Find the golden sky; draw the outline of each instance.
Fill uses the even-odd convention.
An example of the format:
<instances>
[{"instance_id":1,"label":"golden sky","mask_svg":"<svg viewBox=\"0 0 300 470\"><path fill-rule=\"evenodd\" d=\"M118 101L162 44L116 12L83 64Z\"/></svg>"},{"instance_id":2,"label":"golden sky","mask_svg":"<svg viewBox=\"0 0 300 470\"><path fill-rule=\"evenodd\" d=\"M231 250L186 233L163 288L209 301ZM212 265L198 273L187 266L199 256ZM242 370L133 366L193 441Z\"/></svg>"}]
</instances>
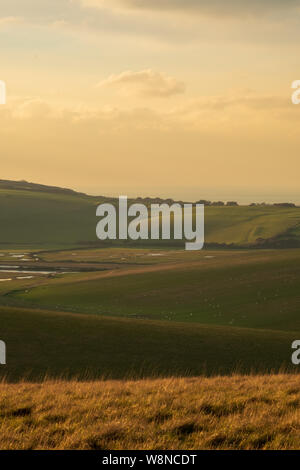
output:
<instances>
[{"instance_id":1,"label":"golden sky","mask_svg":"<svg viewBox=\"0 0 300 470\"><path fill-rule=\"evenodd\" d=\"M206 197L212 199L225 198L243 200L300 200L299 180L300 166L299 146L300 107L291 103L291 83L300 77L299 47L300 41L300 0L88 0L0 0L0 77L7 85L7 105L0 105L0 151L2 179L21 179L48 184L65 186L95 194L120 195L164 196L194 200Z\"/></svg>"}]
</instances>

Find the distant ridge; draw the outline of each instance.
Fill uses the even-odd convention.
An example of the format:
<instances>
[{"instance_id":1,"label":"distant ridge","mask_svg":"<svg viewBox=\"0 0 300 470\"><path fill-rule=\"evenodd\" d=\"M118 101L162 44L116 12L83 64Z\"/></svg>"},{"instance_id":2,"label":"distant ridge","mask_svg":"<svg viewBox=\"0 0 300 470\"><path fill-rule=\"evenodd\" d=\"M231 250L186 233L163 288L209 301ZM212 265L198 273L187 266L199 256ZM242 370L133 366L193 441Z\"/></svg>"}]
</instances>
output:
<instances>
[{"instance_id":1,"label":"distant ridge","mask_svg":"<svg viewBox=\"0 0 300 470\"><path fill-rule=\"evenodd\" d=\"M76 196L81 196L92 199L99 199L99 198L112 201L116 201L118 199L116 197L112 197L99 195L97 196L93 195L89 195L85 193L76 191L71 189L29 182L25 180L16 181L12 180L6 180L0 179L0 189L13 190L23 190L41 192L50 193L71 195ZM167 203L171 204L175 202L183 203L183 201L175 201L172 199L165 199L157 197L138 197L136 198L128 198L129 201L145 202L146 204L157 203Z\"/></svg>"},{"instance_id":2,"label":"distant ridge","mask_svg":"<svg viewBox=\"0 0 300 470\"><path fill-rule=\"evenodd\" d=\"M96 214L96 206L103 203L111 203L116 206L118 202L117 198L101 196L94 196L68 189L25 181L15 181L0 179L0 211L1 217L0 246L25 247L52 249L71 247L96 247L103 246L96 237L96 232L95 228L98 220ZM205 216L205 248L222 249L248 248L262 249L277 248L300 248L300 208L291 203L272 204L251 204L251 206L240 206L233 201L225 203L221 201L215 202L201 200L197 202L206 205ZM154 203L164 203L171 204L178 201L149 197L128 199L128 203L143 203L148 206ZM148 244L142 240L137 240L135 245L142 247ZM173 246L181 247L181 241L172 240ZM156 246L160 245L153 240L151 244Z\"/></svg>"},{"instance_id":3,"label":"distant ridge","mask_svg":"<svg viewBox=\"0 0 300 470\"><path fill-rule=\"evenodd\" d=\"M79 195L83 196L90 197L84 193L75 191L71 189L54 186L45 185L41 184L28 182L24 180L18 181L8 180L4 180L0 179L0 189L21 190L35 191L66 194L75 195Z\"/></svg>"},{"instance_id":4,"label":"distant ridge","mask_svg":"<svg viewBox=\"0 0 300 470\"><path fill-rule=\"evenodd\" d=\"M23 180L16 181L14 180L8 180L0 179L0 189L9 190L20 190L40 192L46 193L61 194L73 196L79 196L95 200L99 199L113 202L117 202L118 198L113 196L91 195L71 189L61 187L30 182ZM154 204L160 204L165 203L171 205L174 203L185 204L191 204L192 202L180 200L175 200L171 198L151 197L129 197L127 201L132 202L143 203L147 205ZM291 202L271 203L256 203L251 203L244 206L261 207L269 207L271 206L281 208L293 208L300 207ZM229 201L225 202L221 201L210 201L203 199L201 199L195 202L207 206L224 206L235 207L239 206L239 203L235 201Z\"/></svg>"}]
</instances>

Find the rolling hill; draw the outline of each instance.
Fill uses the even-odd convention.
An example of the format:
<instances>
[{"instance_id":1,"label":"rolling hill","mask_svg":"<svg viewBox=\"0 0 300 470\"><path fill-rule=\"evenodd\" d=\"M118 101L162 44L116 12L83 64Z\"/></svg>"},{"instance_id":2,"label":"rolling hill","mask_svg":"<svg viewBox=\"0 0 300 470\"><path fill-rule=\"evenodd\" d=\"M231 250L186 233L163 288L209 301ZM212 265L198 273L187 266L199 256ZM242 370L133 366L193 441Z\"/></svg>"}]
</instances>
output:
<instances>
[{"instance_id":1,"label":"rolling hill","mask_svg":"<svg viewBox=\"0 0 300 470\"><path fill-rule=\"evenodd\" d=\"M95 230L97 219L95 214L97 205L109 201L115 204L116 200L100 196L90 196L67 189L38 185L31 183L6 181L0 180L0 211L1 217L0 246L10 247L50 249L79 246L102 245L96 238ZM300 208L265 206L246 207L246 206L227 207L207 206L205 213L205 240L207 246L222 246L231 245L239 247L244 246L269 247L300 247ZM181 242L173 241L173 245L182 246ZM147 242L153 244L159 245L159 242ZM142 244L135 242L137 246ZM148 198L145 203L149 203ZM142 245L148 243L144 241Z\"/></svg>"},{"instance_id":2,"label":"rolling hill","mask_svg":"<svg viewBox=\"0 0 300 470\"><path fill-rule=\"evenodd\" d=\"M280 371L297 372L297 367L291 364L291 344L295 337L295 332L260 330L227 326L221 326L122 318L109 318L101 316L72 314L66 312L10 307L0 307L1 337L7 344L7 367L0 367L0 375L10 381L28 380L33 381L43 381L45 377L60 378L94 379L99 377L114 379L177 376L229 374L236 372L246 373Z\"/></svg>"},{"instance_id":3,"label":"rolling hill","mask_svg":"<svg viewBox=\"0 0 300 470\"><path fill-rule=\"evenodd\" d=\"M22 182L0 182L0 212L1 216L0 249L2 268L0 279L0 337L8 344L8 364L0 370L11 382L25 376L31 380L42 380L47 373L52 377L107 377L111 378L229 374L237 370L244 373L278 371L284 366L290 373L298 370L291 363L291 343L300 336L299 304L300 250L250 249L286 242L291 245L298 244L300 208L264 206L234 207L206 206L206 232L207 250L186 253L181 247L136 245L110 246L97 242L95 233L96 221L96 205L109 199L86 195L65 189L53 188Z\"/></svg>"},{"instance_id":4,"label":"rolling hill","mask_svg":"<svg viewBox=\"0 0 300 470\"><path fill-rule=\"evenodd\" d=\"M122 316L152 320L164 320L171 322L201 323L218 325L295 331L300 331L299 307L300 303L300 250L249 250L229 252L223 251L201 251L197 253L158 251L148 253L135 264L134 254L142 254L143 250L128 249L122 251L123 264L115 266L107 264L107 269L101 272L71 274L46 281L32 280L21 286L4 283L0 288L5 290L6 294L1 298L3 302L55 310L56 309L77 313L96 314L108 316ZM73 270L80 266L77 256L73 256ZM104 259L115 253L112 248L104 253ZM89 256L89 251L83 250L80 257ZM102 250L98 250L98 260L101 260ZM142 264L146 261L151 260L151 264ZM97 257L95 249L92 256Z\"/></svg>"}]
</instances>

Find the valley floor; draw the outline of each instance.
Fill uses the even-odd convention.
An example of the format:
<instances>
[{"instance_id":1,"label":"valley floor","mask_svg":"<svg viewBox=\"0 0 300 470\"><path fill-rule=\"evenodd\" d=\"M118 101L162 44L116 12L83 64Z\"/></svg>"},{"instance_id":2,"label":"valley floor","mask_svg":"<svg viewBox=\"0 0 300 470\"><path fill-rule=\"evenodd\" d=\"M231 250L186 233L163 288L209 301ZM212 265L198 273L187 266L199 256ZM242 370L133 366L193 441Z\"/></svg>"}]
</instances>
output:
<instances>
[{"instance_id":1,"label":"valley floor","mask_svg":"<svg viewBox=\"0 0 300 470\"><path fill-rule=\"evenodd\" d=\"M101 381L87 382L47 381L37 384L23 382L16 384L1 383L0 388L0 449L89 449L93 450L136 449L300 449L300 375L279 375L197 378L149 379L138 381Z\"/></svg>"}]
</instances>

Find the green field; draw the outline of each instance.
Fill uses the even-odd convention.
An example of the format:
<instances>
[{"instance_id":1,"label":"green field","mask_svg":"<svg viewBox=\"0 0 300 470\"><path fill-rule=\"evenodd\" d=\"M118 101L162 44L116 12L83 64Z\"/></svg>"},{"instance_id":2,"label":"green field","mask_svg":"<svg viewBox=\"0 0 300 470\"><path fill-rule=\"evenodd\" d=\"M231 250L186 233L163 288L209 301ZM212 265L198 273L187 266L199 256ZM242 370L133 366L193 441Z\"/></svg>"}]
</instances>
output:
<instances>
[{"instance_id":1,"label":"green field","mask_svg":"<svg viewBox=\"0 0 300 470\"><path fill-rule=\"evenodd\" d=\"M1 337L9 346L9 363L0 371L12 381L24 376L37 380L47 374L51 376L105 377L114 378L176 375L181 376L238 372L264 372L283 369L297 372L297 367L290 364L291 343L300 336L300 325L298 307L300 302L299 275L300 250L218 251L202 251L192 262L189 258L192 254L179 251L150 251L129 249L116 252L114 248L102 250L77 250L73 265L79 267L92 256L101 266L101 261L108 263L105 271L49 276L34 275L33 279L12 281L0 283L1 303ZM69 252L39 253L42 264L43 256L57 267L58 259L68 259ZM122 252L123 263L115 264ZM113 256L113 263L105 261Z\"/></svg>"},{"instance_id":2,"label":"green field","mask_svg":"<svg viewBox=\"0 0 300 470\"><path fill-rule=\"evenodd\" d=\"M114 200L102 197L94 197L72 192L68 193L57 191L42 191L34 185L25 186L20 183L15 183L10 186L2 184L0 180L0 209L1 219L0 246L9 248L36 249L52 249L68 247L81 247L97 243L95 231L97 221L96 214L96 207L103 202L115 202ZM205 240L207 244L233 244L237 246L257 243L257 240L262 239L285 245L300 246L300 207L294 208L285 208L269 206L244 207L206 207L205 214ZM143 241L143 245L151 243ZM176 245L182 244L176 241Z\"/></svg>"},{"instance_id":3,"label":"green field","mask_svg":"<svg viewBox=\"0 0 300 470\"><path fill-rule=\"evenodd\" d=\"M1 375L12 381L22 378L41 381L45 377L73 377L89 379L96 378L135 378L157 376L178 376L228 374L235 372L268 372L281 369L295 372L298 369L290 364L291 344L295 337L293 332L274 331L184 323L114 318L26 309L2 307L0 311L1 323L1 336L8 346L8 366L0 369Z\"/></svg>"},{"instance_id":4,"label":"green field","mask_svg":"<svg viewBox=\"0 0 300 470\"><path fill-rule=\"evenodd\" d=\"M175 252L159 257L152 257L156 260L154 265L124 265L123 269L113 269L99 273L87 273L65 276L40 285L36 280L32 286L14 291L5 297L10 301L18 301L25 305L64 310L81 313L133 317L138 318L211 324L217 325L284 330L300 330L300 250L261 251L229 253L222 251L206 251L194 256L194 261L189 260L190 254L178 253L178 261Z\"/></svg>"},{"instance_id":5,"label":"green field","mask_svg":"<svg viewBox=\"0 0 300 470\"><path fill-rule=\"evenodd\" d=\"M62 190L40 190L17 186L0 188L1 229L0 234L0 265L9 266L0 272L0 338L7 343L7 366L1 366L0 374L13 381L25 376L33 380L41 379L47 374L51 376L106 377L115 378L176 375L180 376L240 372L262 372L284 370L297 372L297 367L291 365L291 342L300 337L300 248L286 249L262 249L261 239L271 243L286 242L292 246L299 238L300 208L261 207L206 207L206 241L216 246L197 252L188 252L176 247L140 245L106 246L97 244L95 234L97 204L105 200Z\"/></svg>"}]
</instances>

